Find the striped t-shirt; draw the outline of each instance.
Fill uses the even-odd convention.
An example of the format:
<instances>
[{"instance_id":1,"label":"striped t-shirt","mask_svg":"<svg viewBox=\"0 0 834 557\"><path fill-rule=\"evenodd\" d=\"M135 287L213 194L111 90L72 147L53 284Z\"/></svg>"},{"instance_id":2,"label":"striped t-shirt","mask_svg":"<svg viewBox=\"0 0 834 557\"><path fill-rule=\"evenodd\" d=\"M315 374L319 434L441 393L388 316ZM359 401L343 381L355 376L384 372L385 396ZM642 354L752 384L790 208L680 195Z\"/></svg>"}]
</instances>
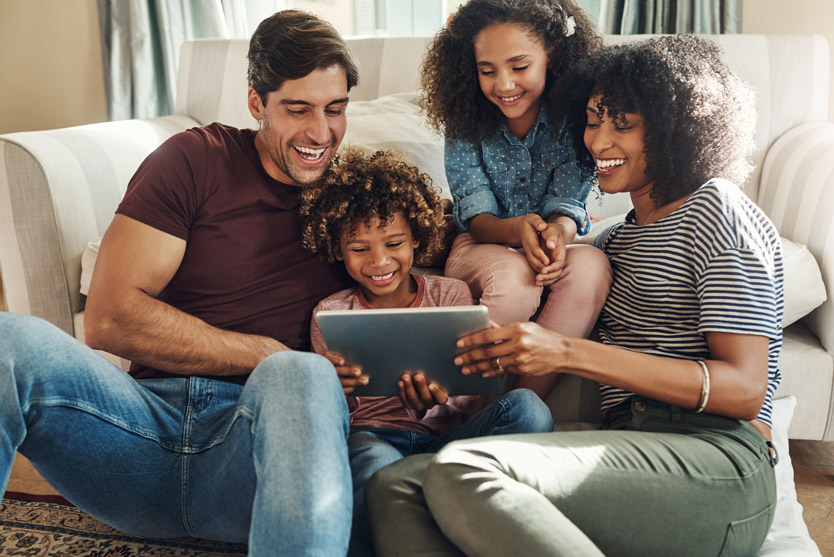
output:
<instances>
[{"instance_id":1,"label":"striped t-shirt","mask_svg":"<svg viewBox=\"0 0 834 557\"><path fill-rule=\"evenodd\" d=\"M769 338L769 366L767 394L758 418L771 426L772 397L781 379L777 363L782 342L783 276L781 242L778 232L767 216L734 185L724 180L714 179L703 185L676 211L657 222L643 226L635 225L633 210L624 221L600 234L594 243L608 255L613 271L613 283L598 324L602 342L632 350L667 357L695 360L710 359L705 333L714 332L761 335ZM602 410L607 410L631 395L627 391L601 384Z\"/></svg>"}]
</instances>

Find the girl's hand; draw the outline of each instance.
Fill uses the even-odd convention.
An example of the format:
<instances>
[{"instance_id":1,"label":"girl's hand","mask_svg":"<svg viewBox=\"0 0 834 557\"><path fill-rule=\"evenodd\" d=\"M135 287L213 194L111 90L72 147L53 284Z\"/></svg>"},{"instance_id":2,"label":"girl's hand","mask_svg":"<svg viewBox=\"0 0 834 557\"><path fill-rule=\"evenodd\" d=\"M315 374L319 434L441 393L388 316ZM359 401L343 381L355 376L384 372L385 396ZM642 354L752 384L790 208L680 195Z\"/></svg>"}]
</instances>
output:
<instances>
[{"instance_id":1,"label":"girl's hand","mask_svg":"<svg viewBox=\"0 0 834 557\"><path fill-rule=\"evenodd\" d=\"M552 223L548 223L546 229L540 233L540 242L542 251L546 254L550 262L537 271L536 282L536 286L549 286L561 278L564 267L566 255L566 244L565 235L563 229L560 225Z\"/></svg>"},{"instance_id":2,"label":"girl's hand","mask_svg":"<svg viewBox=\"0 0 834 557\"><path fill-rule=\"evenodd\" d=\"M423 416L427 410L438 404L445 404L449 398L447 392L434 382L428 382L422 372L417 372L413 377L408 373L404 373L398 382L399 396L402 403L405 408L415 411L419 417Z\"/></svg>"},{"instance_id":3,"label":"girl's hand","mask_svg":"<svg viewBox=\"0 0 834 557\"><path fill-rule=\"evenodd\" d=\"M367 385L370 377L362 375L362 371L360 367L356 366L348 365L342 357L332 352L329 352L324 355L335 367L345 394L349 394L353 392L357 386Z\"/></svg>"},{"instance_id":4,"label":"girl's hand","mask_svg":"<svg viewBox=\"0 0 834 557\"><path fill-rule=\"evenodd\" d=\"M543 249L540 234L544 232L548 229L548 223L543 220L538 214L532 213L519 220L519 225L518 234L520 238L522 247L529 263L532 269L538 273L541 273L543 269L551 263L550 259Z\"/></svg>"},{"instance_id":5,"label":"girl's hand","mask_svg":"<svg viewBox=\"0 0 834 557\"><path fill-rule=\"evenodd\" d=\"M457 346L468 350L455 358L455 364L462 366L462 373L467 374L480 373L486 378L509 372L521 375L536 376L544 375L561 371L560 362L564 360L566 345L564 336L531 322L522 322L477 332L459 339Z\"/></svg>"}]
</instances>

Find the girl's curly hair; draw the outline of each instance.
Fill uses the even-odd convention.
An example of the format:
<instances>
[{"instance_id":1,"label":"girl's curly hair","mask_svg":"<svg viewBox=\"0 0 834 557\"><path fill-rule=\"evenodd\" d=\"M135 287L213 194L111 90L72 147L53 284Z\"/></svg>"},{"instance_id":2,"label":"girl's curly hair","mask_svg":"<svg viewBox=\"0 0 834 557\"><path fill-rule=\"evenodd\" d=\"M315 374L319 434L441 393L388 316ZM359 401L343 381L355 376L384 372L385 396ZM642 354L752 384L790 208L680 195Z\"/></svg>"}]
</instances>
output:
<instances>
[{"instance_id":1,"label":"girl's curly hair","mask_svg":"<svg viewBox=\"0 0 834 557\"><path fill-rule=\"evenodd\" d=\"M303 222L303 246L327 262L335 262L341 255L341 239L344 233L352 234L359 225L367 225L371 217L377 217L383 225L392 221L397 212L401 212L409 224L413 236L419 243L414 254L415 265L426 263L443 248L443 234L444 218L439 196L439 189L432 185L431 177L405 162L392 151L377 151L369 155L358 149L350 148L339 153L320 184L302 190L300 211Z\"/></svg>"},{"instance_id":2,"label":"girl's curly hair","mask_svg":"<svg viewBox=\"0 0 834 557\"><path fill-rule=\"evenodd\" d=\"M587 59L573 76L560 82L553 95L554 111L566 118L566 130L575 149L584 179L595 174L595 162L584 144L584 133L587 119L586 106L592 95L601 94L601 106L614 120L626 113L640 114L644 119L646 171L655 183L651 195L656 208L691 194L711 178L723 178L742 186L752 170L749 160L753 150L756 118L754 95L751 88L732 73L724 61L720 47L713 41L693 35L659 36L648 40L606 47Z\"/></svg>"},{"instance_id":3,"label":"girl's curly hair","mask_svg":"<svg viewBox=\"0 0 834 557\"><path fill-rule=\"evenodd\" d=\"M475 37L485 28L495 24L514 23L529 31L530 35L542 44L549 58L544 98L555 81L571 71L579 62L601 46L601 39L583 11L571 0L468 0L435 37L429 47L421 67L421 105L427 116L428 123L451 141L461 138L474 144L497 130L504 119L500 109L488 100L481 91L478 79L474 50ZM575 31L567 37L568 17L574 17Z\"/></svg>"}]
</instances>

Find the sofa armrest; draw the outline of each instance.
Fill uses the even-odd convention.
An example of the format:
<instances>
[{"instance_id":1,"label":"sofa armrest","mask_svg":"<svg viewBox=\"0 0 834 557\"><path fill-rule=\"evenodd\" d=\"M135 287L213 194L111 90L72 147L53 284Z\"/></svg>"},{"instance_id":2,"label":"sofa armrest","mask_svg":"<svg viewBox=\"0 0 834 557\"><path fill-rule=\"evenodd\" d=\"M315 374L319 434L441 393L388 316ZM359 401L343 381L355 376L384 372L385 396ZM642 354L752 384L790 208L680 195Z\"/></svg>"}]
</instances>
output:
<instances>
[{"instance_id":1,"label":"sofa armrest","mask_svg":"<svg viewBox=\"0 0 834 557\"><path fill-rule=\"evenodd\" d=\"M84 301L79 291L80 263L86 244L102 235L109 224L131 177L144 158L169 136L198 124L185 116L169 116L146 120L131 120L44 131L14 133L0 136L0 270L7 308L11 312L29 314L43 318L73 335L73 314L82 309Z\"/></svg>"},{"instance_id":2,"label":"sofa armrest","mask_svg":"<svg viewBox=\"0 0 834 557\"><path fill-rule=\"evenodd\" d=\"M806 245L819 264L828 297L824 303L804 318L804 322L819 339L828 352L834 352L834 227L834 122L810 122L795 127L777 139L769 149L764 160L759 191L758 205L767 213L779 230L782 236L800 244Z\"/></svg>"}]
</instances>

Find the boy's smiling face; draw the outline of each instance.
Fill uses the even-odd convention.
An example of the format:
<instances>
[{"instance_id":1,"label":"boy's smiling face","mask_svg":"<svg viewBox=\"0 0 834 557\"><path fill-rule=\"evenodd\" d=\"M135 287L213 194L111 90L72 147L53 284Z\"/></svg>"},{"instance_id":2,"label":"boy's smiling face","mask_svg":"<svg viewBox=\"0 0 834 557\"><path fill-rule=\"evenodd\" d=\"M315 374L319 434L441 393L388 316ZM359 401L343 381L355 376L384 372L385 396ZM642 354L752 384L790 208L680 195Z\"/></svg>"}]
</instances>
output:
<instances>
[{"instance_id":1,"label":"boy's smiling face","mask_svg":"<svg viewBox=\"0 0 834 557\"><path fill-rule=\"evenodd\" d=\"M380 219L374 216L364 223L358 224L353 232L344 232L340 241L341 247L341 257L350 276L358 282L367 301L375 308L392 308L409 307L416 297L416 290L410 277L410 270L413 264L414 250L420 244L413 237L411 230L402 212L397 212L390 223L380 229Z\"/></svg>"}]
</instances>

